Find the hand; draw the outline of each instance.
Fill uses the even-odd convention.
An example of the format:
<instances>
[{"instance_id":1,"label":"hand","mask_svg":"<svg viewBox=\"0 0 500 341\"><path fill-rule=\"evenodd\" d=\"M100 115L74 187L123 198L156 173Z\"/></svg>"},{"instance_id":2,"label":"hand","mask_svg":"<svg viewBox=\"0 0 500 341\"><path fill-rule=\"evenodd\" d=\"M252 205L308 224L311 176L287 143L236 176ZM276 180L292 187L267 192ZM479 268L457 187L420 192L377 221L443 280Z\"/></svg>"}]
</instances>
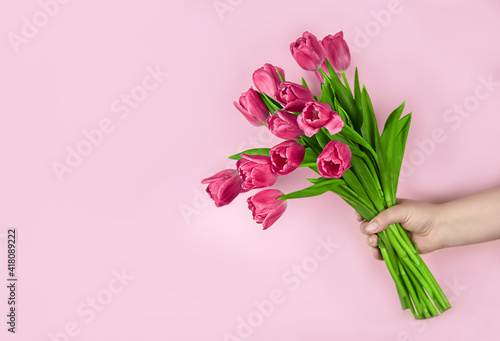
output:
<instances>
[{"instance_id":1,"label":"hand","mask_svg":"<svg viewBox=\"0 0 500 341\"><path fill-rule=\"evenodd\" d=\"M400 223L407 231L411 240L416 243L419 253L428 253L445 247L441 233L440 225L440 205L401 199L398 204L383 211L369 222L364 221L358 213L357 218L361 223L361 232L367 235L367 244L373 248L372 254L376 259L383 259L377 244L379 238L375 233L381 232L393 223Z\"/></svg>"}]
</instances>

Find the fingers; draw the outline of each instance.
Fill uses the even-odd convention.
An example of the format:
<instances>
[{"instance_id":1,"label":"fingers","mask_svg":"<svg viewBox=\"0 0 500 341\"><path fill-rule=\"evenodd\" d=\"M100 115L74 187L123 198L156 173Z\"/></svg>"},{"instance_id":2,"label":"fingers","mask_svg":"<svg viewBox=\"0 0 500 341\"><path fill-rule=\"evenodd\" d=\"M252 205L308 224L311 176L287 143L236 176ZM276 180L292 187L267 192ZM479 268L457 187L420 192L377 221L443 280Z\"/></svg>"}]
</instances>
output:
<instances>
[{"instance_id":1,"label":"fingers","mask_svg":"<svg viewBox=\"0 0 500 341\"><path fill-rule=\"evenodd\" d=\"M379 249L377 248L373 248L372 251L372 255L375 259L379 260L383 260L383 258Z\"/></svg>"},{"instance_id":2,"label":"fingers","mask_svg":"<svg viewBox=\"0 0 500 341\"><path fill-rule=\"evenodd\" d=\"M371 248L371 252L373 257L376 259L382 260L383 259L380 251L378 247L378 236L374 234L375 235L371 235L367 236L367 243Z\"/></svg>"},{"instance_id":3,"label":"fingers","mask_svg":"<svg viewBox=\"0 0 500 341\"><path fill-rule=\"evenodd\" d=\"M376 259L381 260L383 259L380 251L378 247L378 236L374 234L372 235L368 235L367 238L367 244L372 248L371 252L373 257Z\"/></svg>"},{"instance_id":4,"label":"fingers","mask_svg":"<svg viewBox=\"0 0 500 341\"><path fill-rule=\"evenodd\" d=\"M377 245L378 240L378 236L374 234L372 235L368 235L367 238L367 244L372 247L378 247L378 243Z\"/></svg>"},{"instance_id":5,"label":"fingers","mask_svg":"<svg viewBox=\"0 0 500 341\"><path fill-rule=\"evenodd\" d=\"M383 211L370 221L369 222L365 221L359 214L356 214L356 219L361 222L360 227L361 232L367 236L367 244L372 248L371 252L373 257L382 261L383 258L378 247L378 236L375 234L382 231L392 224L396 223L400 223L404 224L408 218L408 213L406 205L399 205L406 201L403 199L397 199L398 205L389 208Z\"/></svg>"},{"instance_id":6,"label":"fingers","mask_svg":"<svg viewBox=\"0 0 500 341\"><path fill-rule=\"evenodd\" d=\"M381 212L374 218L369 222L362 222L360 228L361 228L361 232L368 235L381 232L385 229L390 225L395 223L399 223L403 224L407 221L408 217L408 209L406 205L397 205L389 208Z\"/></svg>"},{"instance_id":7,"label":"fingers","mask_svg":"<svg viewBox=\"0 0 500 341\"><path fill-rule=\"evenodd\" d=\"M372 234L380 232L386 228L380 228L376 220L374 220L378 217L375 217L373 221L369 222L363 221L360 225L360 229L363 234L368 235L372 235Z\"/></svg>"}]
</instances>

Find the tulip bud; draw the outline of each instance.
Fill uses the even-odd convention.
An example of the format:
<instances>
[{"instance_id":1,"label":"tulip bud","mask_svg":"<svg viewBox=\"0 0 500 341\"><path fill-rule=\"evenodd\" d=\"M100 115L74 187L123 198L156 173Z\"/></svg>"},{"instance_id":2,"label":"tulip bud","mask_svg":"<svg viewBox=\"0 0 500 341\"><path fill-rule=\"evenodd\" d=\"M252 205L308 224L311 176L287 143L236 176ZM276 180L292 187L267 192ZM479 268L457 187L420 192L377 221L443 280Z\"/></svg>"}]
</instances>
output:
<instances>
[{"instance_id":1,"label":"tulip bud","mask_svg":"<svg viewBox=\"0 0 500 341\"><path fill-rule=\"evenodd\" d=\"M284 82L280 84L279 99L285 105L284 109L288 111L297 112L301 112L307 102L314 100L312 92L304 86L290 82Z\"/></svg>"},{"instance_id":2,"label":"tulip bud","mask_svg":"<svg viewBox=\"0 0 500 341\"><path fill-rule=\"evenodd\" d=\"M305 154L305 150L304 146L297 142L292 140L288 140L281 143L271 148L270 153L271 160L272 164L272 168L273 172L280 175L284 175L288 174L298 168L302 162Z\"/></svg>"},{"instance_id":3,"label":"tulip bud","mask_svg":"<svg viewBox=\"0 0 500 341\"><path fill-rule=\"evenodd\" d=\"M326 103L313 101L306 104L302 113L298 115L297 122L299 126L304 132L306 136L310 137L314 135L323 127L325 128L333 135L341 131L344 125L344 123L338 113L331 110L330 106Z\"/></svg>"},{"instance_id":4,"label":"tulip bud","mask_svg":"<svg viewBox=\"0 0 500 341\"><path fill-rule=\"evenodd\" d=\"M298 126L297 121L298 116L284 111L276 111L276 115L270 115L267 120L267 124L270 131L276 136L283 139L298 139L303 133L302 129Z\"/></svg>"},{"instance_id":5,"label":"tulip bud","mask_svg":"<svg viewBox=\"0 0 500 341\"><path fill-rule=\"evenodd\" d=\"M326 178L341 178L345 171L351 167L350 161L352 156L350 148L345 144L341 142L337 141L330 141L325 147L317 159L318 171L320 175Z\"/></svg>"},{"instance_id":6,"label":"tulip bud","mask_svg":"<svg viewBox=\"0 0 500 341\"><path fill-rule=\"evenodd\" d=\"M235 107L240 111L251 124L255 126L259 126L265 124L266 120L269 115L269 111L267 107L258 94L254 89L250 88L249 90L241 94L238 102L234 102Z\"/></svg>"},{"instance_id":7,"label":"tulip bud","mask_svg":"<svg viewBox=\"0 0 500 341\"><path fill-rule=\"evenodd\" d=\"M335 71L341 72L348 68L350 64L351 58L350 52L347 44L343 37L343 32L341 31L334 35L335 36L330 35L326 36L321 42L325 52L327 58Z\"/></svg>"},{"instance_id":8,"label":"tulip bud","mask_svg":"<svg viewBox=\"0 0 500 341\"><path fill-rule=\"evenodd\" d=\"M260 155L250 155L242 154L242 159L238 160L236 164L237 169L243 182L241 186L244 192L253 189L271 186L276 182L278 175L272 172L272 165L270 156Z\"/></svg>"},{"instance_id":9,"label":"tulip bud","mask_svg":"<svg viewBox=\"0 0 500 341\"><path fill-rule=\"evenodd\" d=\"M279 200L278 198L284 195L281 191L274 189L268 189L262 191L247 199L248 207L252 211L253 219L259 224L263 224L263 228L264 230L270 227L276 220L280 218L285 211L287 206L286 200Z\"/></svg>"},{"instance_id":10,"label":"tulip bud","mask_svg":"<svg viewBox=\"0 0 500 341\"><path fill-rule=\"evenodd\" d=\"M232 169L228 169L217 173L211 177L202 180L201 184L208 184L207 188L206 190L212 200L214 200L216 206L218 207L226 205L233 201L242 190L241 185L243 181L239 176L237 171Z\"/></svg>"},{"instance_id":11,"label":"tulip bud","mask_svg":"<svg viewBox=\"0 0 500 341\"><path fill-rule=\"evenodd\" d=\"M308 32L304 32L304 34L296 40L296 42L291 43L290 48L292 55L299 65L302 68L309 71L313 71L318 70L319 67L324 60L325 56L323 48L316 37Z\"/></svg>"},{"instance_id":12,"label":"tulip bud","mask_svg":"<svg viewBox=\"0 0 500 341\"><path fill-rule=\"evenodd\" d=\"M277 72L278 70L281 75L284 79L285 75L284 70L278 67L276 67L268 63L267 62L264 66L254 71L253 76L253 81L256 87L260 92L264 93L273 98L276 99L278 98L279 88L281 80Z\"/></svg>"}]
</instances>

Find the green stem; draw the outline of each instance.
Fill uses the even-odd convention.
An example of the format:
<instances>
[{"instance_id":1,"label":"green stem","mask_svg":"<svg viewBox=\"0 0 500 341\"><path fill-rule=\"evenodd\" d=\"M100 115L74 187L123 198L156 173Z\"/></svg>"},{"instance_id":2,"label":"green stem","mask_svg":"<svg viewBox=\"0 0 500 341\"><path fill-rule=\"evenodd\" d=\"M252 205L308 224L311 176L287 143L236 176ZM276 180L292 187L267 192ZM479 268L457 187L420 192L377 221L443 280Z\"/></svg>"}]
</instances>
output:
<instances>
[{"instance_id":1,"label":"green stem","mask_svg":"<svg viewBox=\"0 0 500 341\"><path fill-rule=\"evenodd\" d=\"M399 263L399 267L401 275L402 278L406 285L407 290L410 292L410 296L412 300L412 304L411 308L413 315L417 318L421 316L423 314L420 302L417 296L412 283L409 278L401 263ZM415 312L416 309L416 314Z\"/></svg>"},{"instance_id":2,"label":"green stem","mask_svg":"<svg viewBox=\"0 0 500 341\"><path fill-rule=\"evenodd\" d=\"M420 271L424 271L427 275L427 277L434 289L436 298L436 307L437 305L439 312L443 312L448 309L451 308L451 305L438 283L428 268L426 264L422 260L421 264L422 270ZM421 259L419 255L417 255L420 259Z\"/></svg>"},{"instance_id":3,"label":"green stem","mask_svg":"<svg viewBox=\"0 0 500 341\"><path fill-rule=\"evenodd\" d=\"M428 315L430 311L430 315L435 316L439 314L438 312L429 298L426 292L424 292L423 288L420 286L416 286L417 290L417 294L418 294L422 302L424 302ZM418 280L415 278L415 274L410 271L408 271L409 275L412 280L412 281L416 282ZM430 316L426 316L426 317L430 317Z\"/></svg>"},{"instance_id":4,"label":"green stem","mask_svg":"<svg viewBox=\"0 0 500 341\"><path fill-rule=\"evenodd\" d=\"M406 309L407 302L406 297L408 297L408 293L405 287L401 281L399 274L396 271L395 265L397 264L397 259L391 259L381 238L380 238L378 242L381 253L390 274L393 279L399 296L402 309Z\"/></svg>"},{"instance_id":5,"label":"green stem","mask_svg":"<svg viewBox=\"0 0 500 341\"><path fill-rule=\"evenodd\" d=\"M409 246L408 244L400 234L397 228L394 224L393 224L389 226L389 230L394 233L393 234L403 248L404 248L408 255L415 263L418 266L420 263L414 252L415 251L411 249L414 247L410 244Z\"/></svg>"}]
</instances>

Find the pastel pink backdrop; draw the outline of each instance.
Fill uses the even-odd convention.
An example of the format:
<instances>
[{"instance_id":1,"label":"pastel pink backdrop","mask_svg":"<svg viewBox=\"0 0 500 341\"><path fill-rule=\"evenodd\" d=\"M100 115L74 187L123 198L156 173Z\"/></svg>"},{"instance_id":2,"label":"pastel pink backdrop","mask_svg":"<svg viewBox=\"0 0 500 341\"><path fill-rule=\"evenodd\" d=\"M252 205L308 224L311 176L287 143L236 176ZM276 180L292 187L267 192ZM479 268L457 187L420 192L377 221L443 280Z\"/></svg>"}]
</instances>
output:
<instances>
[{"instance_id":1,"label":"pastel pink backdrop","mask_svg":"<svg viewBox=\"0 0 500 341\"><path fill-rule=\"evenodd\" d=\"M248 124L231 103L251 85L251 72L268 61L285 69L287 79L315 81L313 75L299 69L289 52L289 44L306 30L320 37L342 30L353 50L352 65L359 67L361 79L371 94L377 116L382 120L404 100L414 116L408 142L405 174L398 196L426 200L442 200L499 184L500 162L498 158L500 86L494 85L487 99L473 101L481 77L500 82L500 51L498 44L500 5L497 1L295 1L163 1L157 0L71 1L61 7L42 29L16 52L9 40L9 31L20 35L24 17L30 18L41 10L37 0L9 2L0 13L2 111L0 129L1 183L0 264L6 264L5 236L9 227L18 228L18 335L7 333L6 317L2 318L1 340L51 340L50 333L65 341L68 323L75 336L67 340L222 340L238 335L239 319L255 318L253 332L244 340L261 340L497 340L500 269L500 242L438 251L423 257L452 301L452 309L432 320L416 321L400 308L394 286L383 263L373 260L350 207L332 195L289 202L287 213L266 232L253 222L243 194L227 207L217 208L207 200L199 180L231 165L225 157L255 144L270 145L277 142ZM74 148L85 138L82 131L96 129L104 118L110 120L115 128L83 160L59 181L52 167L53 162L65 162L68 146ZM123 120L111 108L112 103L141 83L149 67L169 71L158 87ZM304 279L296 291L284 280L295 265L310 261L319 239L332 241L339 246ZM306 186L306 169L281 178L274 187L287 192ZM268 300L277 289L285 300L259 322L254 303ZM113 271L124 271L133 278L109 297ZM0 315L7 315L6 265L0 277ZM445 112L465 102L475 107L468 118ZM428 143L435 128L447 137L445 141ZM77 311L82 304L96 313L92 320ZM87 299L97 297L100 309L90 308ZM213 4L227 5L219 14Z\"/></svg>"}]
</instances>

